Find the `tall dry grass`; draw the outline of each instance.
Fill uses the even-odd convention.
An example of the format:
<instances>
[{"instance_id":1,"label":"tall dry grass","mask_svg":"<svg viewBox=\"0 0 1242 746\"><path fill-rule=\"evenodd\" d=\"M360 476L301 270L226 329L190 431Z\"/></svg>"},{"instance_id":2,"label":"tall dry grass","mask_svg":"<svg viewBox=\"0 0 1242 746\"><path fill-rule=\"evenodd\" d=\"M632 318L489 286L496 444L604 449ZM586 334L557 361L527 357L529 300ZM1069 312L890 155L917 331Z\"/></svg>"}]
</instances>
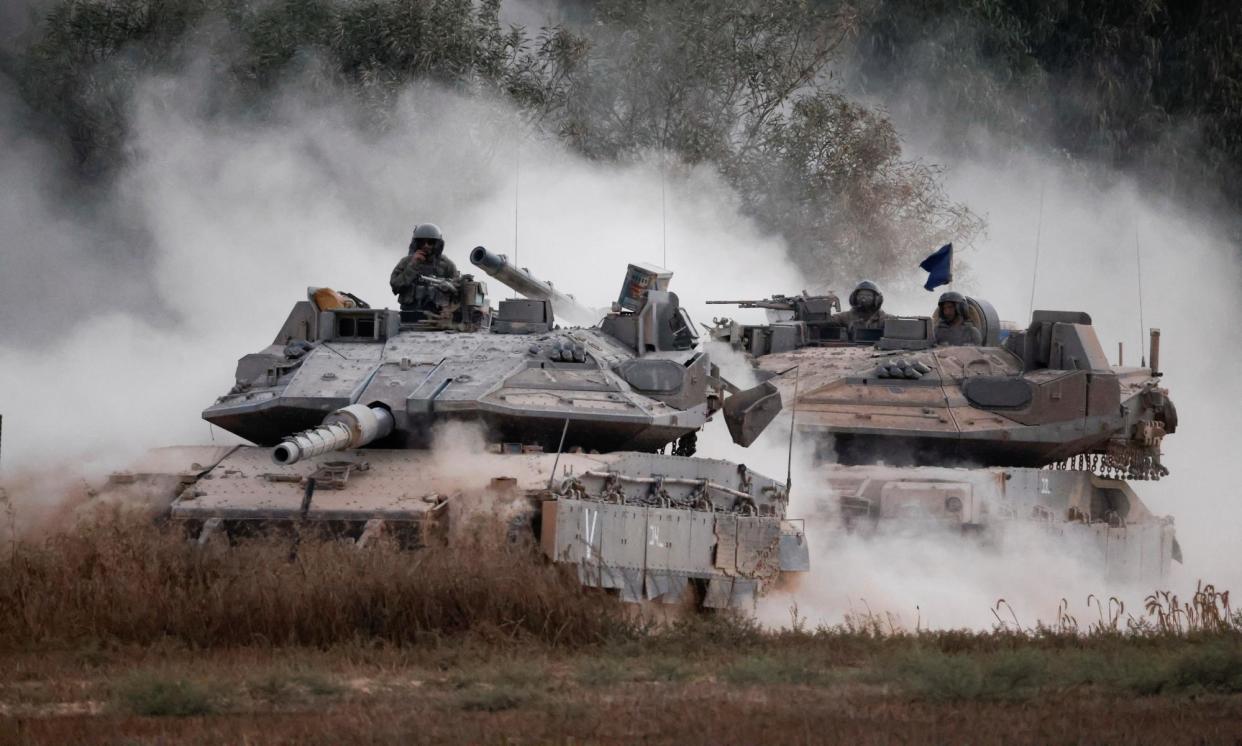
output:
<instances>
[{"instance_id":1,"label":"tall dry grass","mask_svg":"<svg viewBox=\"0 0 1242 746\"><path fill-rule=\"evenodd\" d=\"M264 538L227 546L195 546L179 530L112 516L34 541L17 542L0 559L0 649L16 649L99 640L144 644L169 639L195 647L267 644L324 646L361 640L405 644L445 637L477 635L485 639L537 640L551 645L592 643L625 631L630 623L616 600L600 594L584 594L574 577L541 561L531 548L481 540L446 549L405 552L383 545L362 550L331 539Z\"/></svg>"},{"instance_id":2,"label":"tall dry grass","mask_svg":"<svg viewBox=\"0 0 1242 746\"><path fill-rule=\"evenodd\" d=\"M1242 639L1242 613L1231 609L1228 593L1203 584L1183 600L1166 592L1154 593L1136 617L1115 599L1087 606L1099 613L1080 624L1063 601L1057 622L1023 625L1002 600L997 603L997 624L992 631L904 629L877 615L851 616L840 626L809 629L793 608L790 627L766 630L752 618L736 615L690 616L654 627L613 596L581 588L571 569L550 566L532 547L507 544L500 529L463 532L450 548L434 547L411 553L383 543L361 550L348 543L322 538L279 536L241 541L231 546L191 544L177 526L157 526L133 516L98 513L93 521L0 546L0 652L113 642L143 645L171 641L197 648L253 646L328 646L356 643L416 644L460 639L566 646L627 644L677 654L748 649L833 651L840 660L860 660L881 651L919 647L953 654L1026 648L1107 647L1143 639L1158 644L1215 637L1236 646Z\"/></svg>"}]
</instances>

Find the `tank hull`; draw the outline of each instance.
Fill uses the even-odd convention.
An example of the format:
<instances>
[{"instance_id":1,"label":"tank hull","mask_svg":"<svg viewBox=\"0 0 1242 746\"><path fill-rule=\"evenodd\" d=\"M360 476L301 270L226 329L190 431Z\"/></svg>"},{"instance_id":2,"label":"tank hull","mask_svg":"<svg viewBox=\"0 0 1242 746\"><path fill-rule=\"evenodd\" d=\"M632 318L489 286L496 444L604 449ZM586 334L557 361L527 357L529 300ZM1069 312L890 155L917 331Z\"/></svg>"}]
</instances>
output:
<instances>
[{"instance_id":1,"label":"tank hull","mask_svg":"<svg viewBox=\"0 0 1242 746\"><path fill-rule=\"evenodd\" d=\"M1133 584L1150 588L1168 580L1172 564L1182 559L1172 518L1153 514L1126 481L1100 477L1088 471L1006 467L973 468L822 465L814 472L815 479L801 498L806 519L814 525L831 525L849 533L867 536L897 533L904 535L939 532L977 538L1004 552L1006 537L1017 533L1034 534L1054 552L1076 557L1110 583ZM817 546L831 545L830 536L816 535Z\"/></svg>"},{"instance_id":2,"label":"tank hull","mask_svg":"<svg viewBox=\"0 0 1242 746\"><path fill-rule=\"evenodd\" d=\"M292 464L274 464L268 449L251 446L158 448L130 471L114 475L98 496L132 501L140 493L201 543L285 530L322 532L363 545L387 536L410 548L449 542L483 518L506 525L509 539L532 538L551 562L574 567L583 586L613 590L624 600L682 604L690 597L706 608L748 608L785 573L809 570L809 546L800 524L785 519L784 486L731 462L632 452L603 454L485 453L451 454L440 452L374 449L347 450Z\"/></svg>"}]
</instances>

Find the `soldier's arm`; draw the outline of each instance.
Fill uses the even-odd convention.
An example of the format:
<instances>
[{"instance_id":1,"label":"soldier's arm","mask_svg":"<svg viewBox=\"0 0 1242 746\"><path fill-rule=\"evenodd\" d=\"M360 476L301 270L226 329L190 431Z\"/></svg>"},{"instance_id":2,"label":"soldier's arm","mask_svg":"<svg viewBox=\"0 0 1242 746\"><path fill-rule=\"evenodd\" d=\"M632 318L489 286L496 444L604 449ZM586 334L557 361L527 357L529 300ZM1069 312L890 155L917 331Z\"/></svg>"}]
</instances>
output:
<instances>
[{"instance_id":1,"label":"soldier's arm","mask_svg":"<svg viewBox=\"0 0 1242 746\"><path fill-rule=\"evenodd\" d=\"M972 324L967 324L970 337L970 345L979 346L983 343L981 332L978 327L977 327Z\"/></svg>"},{"instance_id":2,"label":"soldier's arm","mask_svg":"<svg viewBox=\"0 0 1242 746\"><path fill-rule=\"evenodd\" d=\"M401 259L394 269L390 277L390 286L393 292L397 293L413 284L418 274L414 270L415 265L412 256L406 256Z\"/></svg>"},{"instance_id":3,"label":"soldier's arm","mask_svg":"<svg viewBox=\"0 0 1242 746\"><path fill-rule=\"evenodd\" d=\"M449 279L457 279L459 274L454 262L446 257L440 257L442 264L440 268L442 276Z\"/></svg>"}]
</instances>

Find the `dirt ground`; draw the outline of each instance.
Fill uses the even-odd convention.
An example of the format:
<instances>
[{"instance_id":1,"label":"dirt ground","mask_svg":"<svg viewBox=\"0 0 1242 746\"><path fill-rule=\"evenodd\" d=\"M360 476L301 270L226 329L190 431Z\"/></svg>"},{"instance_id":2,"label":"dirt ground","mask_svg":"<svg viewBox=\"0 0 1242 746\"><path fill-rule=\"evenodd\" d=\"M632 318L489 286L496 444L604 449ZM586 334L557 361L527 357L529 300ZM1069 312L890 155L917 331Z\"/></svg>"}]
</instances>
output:
<instances>
[{"instance_id":1,"label":"dirt ground","mask_svg":"<svg viewBox=\"0 0 1242 746\"><path fill-rule=\"evenodd\" d=\"M925 675L876 656L855 665L820 664L835 657L762 650L758 655L709 653L672 656L627 645L596 650L519 656L510 651L480 651L449 644L429 653L369 648L270 651L101 650L5 655L0 660L0 742L19 744L190 744L641 743L1242 743L1242 695L1199 688L1143 694L1118 679L1070 683L1066 675L1080 665L1116 666L1119 659L1079 662L1027 682L975 680L966 669L927 681L941 690L910 688ZM958 658L936 658L936 667Z\"/></svg>"}]
</instances>

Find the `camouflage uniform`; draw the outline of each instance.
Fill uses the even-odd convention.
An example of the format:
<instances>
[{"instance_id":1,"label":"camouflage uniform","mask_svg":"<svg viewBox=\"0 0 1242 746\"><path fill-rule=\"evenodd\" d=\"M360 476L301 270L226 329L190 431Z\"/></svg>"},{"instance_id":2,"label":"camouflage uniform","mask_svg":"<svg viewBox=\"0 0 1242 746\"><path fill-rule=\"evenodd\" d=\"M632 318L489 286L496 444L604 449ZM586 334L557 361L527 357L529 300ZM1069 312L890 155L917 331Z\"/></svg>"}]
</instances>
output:
<instances>
[{"instance_id":1,"label":"camouflage uniform","mask_svg":"<svg viewBox=\"0 0 1242 746\"><path fill-rule=\"evenodd\" d=\"M454 263L446 257L434 256L425 261L419 262L412 253L401 259L392 272L389 285L398 297L402 310L423 310L434 311L439 310L441 303L437 296L442 295L439 291L417 282L420 275L427 275L455 281L459 276Z\"/></svg>"},{"instance_id":2,"label":"camouflage uniform","mask_svg":"<svg viewBox=\"0 0 1242 746\"><path fill-rule=\"evenodd\" d=\"M934 338L937 346L978 346L982 344L982 338L980 330L972 323L960 318L951 324L942 320L937 323L934 332Z\"/></svg>"},{"instance_id":3,"label":"camouflage uniform","mask_svg":"<svg viewBox=\"0 0 1242 746\"><path fill-rule=\"evenodd\" d=\"M877 309L870 311L853 308L847 311L840 312L830 317L831 321L845 326L852 332L857 329L872 330L883 330L886 319L892 318L892 315Z\"/></svg>"},{"instance_id":4,"label":"camouflage uniform","mask_svg":"<svg viewBox=\"0 0 1242 746\"><path fill-rule=\"evenodd\" d=\"M850 310L837 313L830 317L831 321L845 326L853 337L855 330L883 330L886 320L893 316L880 310L883 303L883 296L874 282L865 279L858 284L849 297ZM863 305L859 296L861 291L870 291L875 299L872 304Z\"/></svg>"},{"instance_id":5,"label":"camouflage uniform","mask_svg":"<svg viewBox=\"0 0 1242 746\"><path fill-rule=\"evenodd\" d=\"M934 330L934 341L937 346L978 346L982 344L982 336L980 330L969 320L967 299L960 293L953 291L942 293L937 304L938 313L945 305L951 304L955 312L953 322L947 322L942 314Z\"/></svg>"}]
</instances>

